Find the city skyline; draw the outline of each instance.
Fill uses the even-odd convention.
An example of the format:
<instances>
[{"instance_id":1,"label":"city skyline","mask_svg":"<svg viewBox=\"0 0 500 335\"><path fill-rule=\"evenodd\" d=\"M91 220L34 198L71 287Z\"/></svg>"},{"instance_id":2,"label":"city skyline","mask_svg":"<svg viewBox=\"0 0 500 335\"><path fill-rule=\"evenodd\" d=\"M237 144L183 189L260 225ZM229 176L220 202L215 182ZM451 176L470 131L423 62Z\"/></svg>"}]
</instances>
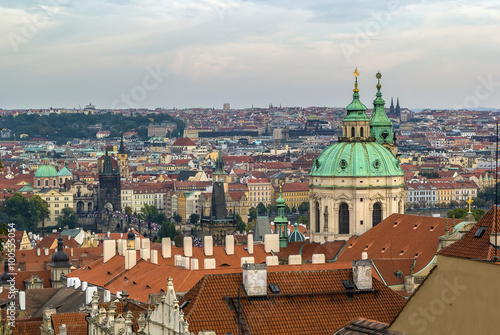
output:
<instances>
[{"instance_id":1,"label":"city skyline","mask_svg":"<svg viewBox=\"0 0 500 335\"><path fill-rule=\"evenodd\" d=\"M53 0L43 5L40 1L4 1L0 6L4 38L0 43L3 61L0 67L4 79L0 87L0 107L8 109L19 108L79 108L91 102L98 108L166 108L209 107L222 108L222 103L229 102L232 108L279 106L329 106L342 107L348 104L354 68L358 66L361 101L370 108L375 97L376 72L382 72L382 92L388 108L391 97L399 98L403 108L456 108L499 107L500 97L494 94L500 85L500 76L494 62L498 47L496 15L500 9L500 4L483 2L469 4L464 1L382 1L370 2L284 1L202 0L165 3L158 1L89 1Z\"/></svg>"}]
</instances>

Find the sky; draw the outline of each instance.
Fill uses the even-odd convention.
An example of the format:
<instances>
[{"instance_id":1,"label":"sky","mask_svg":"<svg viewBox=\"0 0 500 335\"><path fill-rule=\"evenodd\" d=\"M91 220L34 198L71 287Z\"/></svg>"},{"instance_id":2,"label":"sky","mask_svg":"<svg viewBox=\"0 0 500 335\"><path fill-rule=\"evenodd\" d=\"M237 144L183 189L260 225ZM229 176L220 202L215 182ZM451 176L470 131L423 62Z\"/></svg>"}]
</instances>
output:
<instances>
[{"instance_id":1,"label":"sky","mask_svg":"<svg viewBox=\"0 0 500 335\"><path fill-rule=\"evenodd\" d=\"M353 72L357 66L361 101L370 108L375 97L377 71L382 73L382 92L388 107L391 97L399 97L402 108L468 108L481 107L500 108L500 1L424 0L355 1L351 0L26 0L0 0L0 78L0 108L80 108L91 102L98 108L159 108L221 107L227 102L234 108L278 106L346 106L352 100Z\"/></svg>"}]
</instances>

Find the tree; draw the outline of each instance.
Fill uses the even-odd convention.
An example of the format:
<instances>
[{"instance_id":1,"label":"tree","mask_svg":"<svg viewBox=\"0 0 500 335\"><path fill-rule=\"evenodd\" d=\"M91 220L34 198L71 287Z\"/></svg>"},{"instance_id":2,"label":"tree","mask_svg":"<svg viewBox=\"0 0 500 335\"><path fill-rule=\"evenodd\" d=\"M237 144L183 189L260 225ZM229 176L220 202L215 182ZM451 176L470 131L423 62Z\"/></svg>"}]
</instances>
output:
<instances>
[{"instance_id":1,"label":"tree","mask_svg":"<svg viewBox=\"0 0 500 335\"><path fill-rule=\"evenodd\" d=\"M309 202L302 202L298 207L298 209L299 213L305 213L309 211Z\"/></svg>"},{"instance_id":2,"label":"tree","mask_svg":"<svg viewBox=\"0 0 500 335\"><path fill-rule=\"evenodd\" d=\"M27 198L20 193L16 193L11 197L4 201L0 208L0 213L5 213L2 216L6 217L5 221L14 223L17 230L25 230L30 231L34 229L37 225L39 221L35 214L33 217L30 213L36 214L36 212L30 211L30 203ZM37 199L34 199L32 207L37 201Z\"/></svg>"},{"instance_id":3,"label":"tree","mask_svg":"<svg viewBox=\"0 0 500 335\"><path fill-rule=\"evenodd\" d=\"M178 247L183 247L183 242L184 234L180 233L181 234L176 235L174 239L175 246Z\"/></svg>"},{"instance_id":4,"label":"tree","mask_svg":"<svg viewBox=\"0 0 500 335\"><path fill-rule=\"evenodd\" d=\"M243 233L245 230L246 226L241 217L238 212L236 215L236 221L237 231L240 231L238 232Z\"/></svg>"},{"instance_id":5,"label":"tree","mask_svg":"<svg viewBox=\"0 0 500 335\"><path fill-rule=\"evenodd\" d=\"M175 227L175 224L173 223L169 220L165 220L162 224L160 230L160 238L168 237L172 239L170 240L174 240L175 236L179 234Z\"/></svg>"},{"instance_id":6,"label":"tree","mask_svg":"<svg viewBox=\"0 0 500 335\"><path fill-rule=\"evenodd\" d=\"M259 202L257 206L257 209L258 215L265 215L266 213L266 206L261 202Z\"/></svg>"},{"instance_id":7,"label":"tree","mask_svg":"<svg viewBox=\"0 0 500 335\"><path fill-rule=\"evenodd\" d=\"M251 220L246 226L246 231L248 232L253 231L255 224L255 220Z\"/></svg>"},{"instance_id":8,"label":"tree","mask_svg":"<svg viewBox=\"0 0 500 335\"><path fill-rule=\"evenodd\" d=\"M128 214L126 215L131 216L133 212L131 207L130 206L126 206L124 210L125 214Z\"/></svg>"},{"instance_id":9,"label":"tree","mask_svg":"<svg viewBox=\"0 0 500 335\"><path fill-rule=\"evenodd\" d=\"M251 220L255 220L257 216L257 209L253 207L252 206L249 210L250 221Z\"/></svg>"},{"instance_id":10,"label":"tree","mask_svg":"<svg viewBox=\"0 0 500 335\"><path fill-rule=\"evenodd\" d=\"M456 208L447 212L447 217L450 218L454 217L457 219L462 219L466 217L468 211L466 208L462 208L458 207L459 208Z\"/></svg>"},{"instance_id":11,"label":"tree","mask_svg":"<svg viewBox=\"0 0 500 335\"><path fill-rule=\"evenodd\" d=\"M29 213L31 218L31 222L36 224L37 225L41 220L42 222L42 226L45 226L44 221L45 223L45 219L49 217L49 211L47 202L42 199L39 195L34 195L30 198L29 203Z\"/></svg>"},{"instance_id":12,"label":"tree","mask_svg":"<svg viewBox=\"0 0 500 335\"><path fill-rule=\"evenodd\" d=\"M478 208L478 209L473 210L472 214L473 214L475 221L479 221L485 214L485 211L482 209Z\"/></svg>"},{"instance_id":13,"label":"tree","mask_svg":"<svg viewBox=\"0 0 500 335\"><path fill-rule=\"evenodd\" d=\"M57 218L58 226L62 228L66 226L70 229L71 229L75 228L78 224L78 219L74 212L72 208L68 207L62 209L61 213L63 214Z\"/></svg>"},{"instance_id":14,"label":"tree","mask_svg":"<svg viewBox=\"0 0 500 335\"><path fill-rule=\"evenodd\" d=\"M285 214L290 214L291 210L289 206L286 204L285 203L285 208L284 208L285 210Z\"/></svg>"},{"instance_id":15,"label":"tree","mask_svg":"<svg viewBox=\"0 0 500 335\"><path fill-rule=\"evenodd\" d=\"M179 214L175 214L173 217L173 218L176 223L180 223L182 222L182 218Z\"/></svg>"},{"instance_id":16,"label":"tree","mask_svg":"<svg viewBox=\"0 0 500 335\"><path fill-rule=\"evenodd\" d=\"M302 216L300 216L298 220L299 223L305 225L309 230L309 217L304 215Z\"/></svg>"},{"instance_id":17,"label":"tree","mask_svg":"<svg viewBox=\"0 0 500 335\"><path fill-rule=\"evenodd\" d=\"M297 211L296 207L294 205L291 210L292 211L290 212L295 214Z\"/></svg>"},{"instance_id":18,"label":"tree","mask_svg":"<svg viewBox=\"0 0 500 335\"><path fill-rule=\"evenodd\" d=\"M190 215L190 222L193 224L197 224L200 218L200 215L196 213L194 213Z\"/></svg>"}]
</instances>

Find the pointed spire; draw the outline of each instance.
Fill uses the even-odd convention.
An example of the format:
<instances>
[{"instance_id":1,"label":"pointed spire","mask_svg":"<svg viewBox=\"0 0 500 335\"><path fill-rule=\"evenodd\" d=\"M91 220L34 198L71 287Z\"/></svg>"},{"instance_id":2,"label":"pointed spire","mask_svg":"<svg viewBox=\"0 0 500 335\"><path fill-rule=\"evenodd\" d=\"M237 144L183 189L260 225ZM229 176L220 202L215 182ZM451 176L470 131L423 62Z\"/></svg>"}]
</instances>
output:
<instances>
[{"instance_id":1,"label":"pointed spire","mask_svg":"<svg viewBox=\"0 0 500 335\"><path fill-rule=\"evenodd\" d=\"M123 134L122 134L120 143L119 154L126 154L125 148L124 147L123 138Z\"/></svg>"},{"instance_id":2,"label":"pointed spire","mask_svg":"<svg viewBox=\"0 0 500 335\"><path fill-rule=\"evenodd\" d=\"M343 121L367 121L368 119L365 113L366 109L366 106L360 102L359 97L359 91L357 78L359 75L357 68L354 70L355 82L353 92L353 99L351 103L346 107L347 114Z\"/></svg>"},{"instance_id":3,"label":"pointed spire","mask_svg":"<svg viewBox=\"0 0 500 335\"><path fill-rule=\"evenodd\" d=\"M394 143L392 123L387 116L385 109L385 102L382 97L381 88L381 84L380 79L383 77L379 71L376 75L378 82L376 86L377 88L376 98L373 102L374 107L372 114L370 118L370 136L375 137L376 142L381 144L388 143ZM391 106L392 104L392 97L391 99Z\"/></svg>"}]
</instances>

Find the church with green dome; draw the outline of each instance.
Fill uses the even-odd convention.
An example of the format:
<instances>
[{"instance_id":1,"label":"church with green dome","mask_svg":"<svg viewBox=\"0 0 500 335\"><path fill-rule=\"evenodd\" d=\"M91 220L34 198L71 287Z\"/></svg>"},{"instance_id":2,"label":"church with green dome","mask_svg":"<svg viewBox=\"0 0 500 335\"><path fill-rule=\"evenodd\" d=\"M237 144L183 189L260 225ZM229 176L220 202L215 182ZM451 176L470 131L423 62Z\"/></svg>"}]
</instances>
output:
<instances>
[{"instance_id":1,"label":"church with green dome","mask_svg":"<svg viewBox=\"0 0 500 335\"><path fill-rule=\"evenodd\" d=\"M345 108L347 112L342 124L342 134L336 143L326 148L315 160L310 175L310 238L312 242L322 242L346 239L353 235L360 235L380 222L391 214L404 212L404 175L397 157L397 148L396 139L392 129L392 123L388 118L385 111L385 102L382 98L379 72L376 76L378 80L376 97L372 114L370 118L366 115L366 107L360 100L357 78L359 74L356 68L355 74L355 85L352 102Z\"/></svg>"}]
</instances>

